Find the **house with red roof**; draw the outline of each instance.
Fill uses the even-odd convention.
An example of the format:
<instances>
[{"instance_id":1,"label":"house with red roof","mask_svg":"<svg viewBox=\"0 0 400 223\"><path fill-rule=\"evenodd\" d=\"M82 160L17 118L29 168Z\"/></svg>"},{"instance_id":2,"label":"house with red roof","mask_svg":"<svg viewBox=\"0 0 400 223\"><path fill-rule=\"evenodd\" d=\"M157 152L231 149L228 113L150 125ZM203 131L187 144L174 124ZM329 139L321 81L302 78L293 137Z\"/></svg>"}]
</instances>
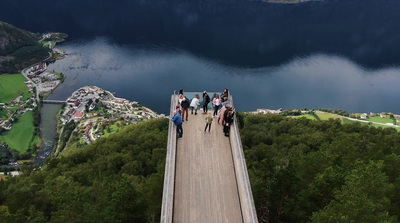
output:
<instances>
[{"instance_id":1,"label":"house with red roof","mask_svg":"<svg viewBox=\"0 0 400 223\"><path fill-rule=\"evenodd\" d=\"M74 120L78 121L79 120L84 116L84 113L78 112L74 115Z\"/></svg>"}]
</instances>

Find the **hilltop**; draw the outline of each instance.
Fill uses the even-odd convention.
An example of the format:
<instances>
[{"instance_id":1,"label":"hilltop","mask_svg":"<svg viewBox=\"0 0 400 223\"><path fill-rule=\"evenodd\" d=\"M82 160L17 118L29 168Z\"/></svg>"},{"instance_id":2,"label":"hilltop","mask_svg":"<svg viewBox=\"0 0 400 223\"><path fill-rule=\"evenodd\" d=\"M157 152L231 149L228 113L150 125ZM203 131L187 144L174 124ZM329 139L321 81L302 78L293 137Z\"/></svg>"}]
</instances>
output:
<instances>
[{"instance_id":1,"label":"hilltop","mask_svg":"<svg viewBox=\"0 0 400 223\"><path fill-rule=\"evenodd\" d=\"M400 135L394 128L378 128L354 122L343 125L339 119L319 120L286 117L281 114L260 114L238 113L237 119L259 220L265 219L269 222L326 222L330 219L335 222L345 219L354 222L396 222L400 212L399 194L400 168ZM168 129L168 119L157 119L128 126L120 131L105 138L101 138L93 143L49 159L40 169L35 166L23 166L20 177L5 177L6 181L0 181L0 219L10 222L151 222L159 220L160 213Z\"/></svg>"},{"instance_id":2,"label":"hilltop","mask_svg":"<svg viewBox=\"0 0 400 223\"><path fill-rule=\"evenodd\" d=\"M39 34L35 34L18 28L10 24L0 21L0 74L7 73L16 73L26 67L32 64L44 59L48 57L51 51L49 48L45 48L38 42L42 36Z\"/></svg>"}]
</instances>

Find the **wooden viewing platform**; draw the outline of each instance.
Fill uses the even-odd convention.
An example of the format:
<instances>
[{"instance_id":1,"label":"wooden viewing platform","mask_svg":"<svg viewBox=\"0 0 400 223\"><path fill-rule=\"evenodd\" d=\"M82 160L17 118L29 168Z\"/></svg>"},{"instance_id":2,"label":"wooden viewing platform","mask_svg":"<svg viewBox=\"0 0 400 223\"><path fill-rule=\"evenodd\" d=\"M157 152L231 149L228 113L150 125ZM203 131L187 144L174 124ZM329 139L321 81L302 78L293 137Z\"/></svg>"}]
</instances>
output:
<instances>
[{"instance_id":1,"label":"wooden viewing platform","mask_svg":"<svg viewBox=\"0 0 400 223\"><path fill-rule=\"evenodd\" d=\"M165 173L161 222L202 222L206 223L215 222L221 223L226 222L232 223L237 222L258 222L255 209L238 130L235 121L231 128L230 137L225 137L222 130L222 125L217 122L218 118L214 118L210 132L204 132L206 115L200 110L197 115L191 115L189 110L189 120L183 123L183 138L176 139L176 126L170 120L167 157ZM172 95L171 100L171 118L178 99L177 95ZM208 114L212 114L213 110L209 109Z\"/></svg>"}]
</instances>

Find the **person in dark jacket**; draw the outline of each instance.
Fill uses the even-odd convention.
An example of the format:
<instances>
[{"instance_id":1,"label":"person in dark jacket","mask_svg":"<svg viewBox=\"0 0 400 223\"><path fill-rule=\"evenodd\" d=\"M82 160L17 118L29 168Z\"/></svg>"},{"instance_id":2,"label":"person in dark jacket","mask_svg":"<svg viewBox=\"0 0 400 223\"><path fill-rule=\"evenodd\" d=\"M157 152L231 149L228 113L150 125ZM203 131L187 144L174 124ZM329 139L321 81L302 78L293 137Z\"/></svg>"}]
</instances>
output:
<instances>
[{"instance_id":1,"label":"person in dark jacket","mask_svg":"<svg viewBox=\"0 0 400 223\"><path fill-rule=\"evenodd\" d=\"M175 110L174 115L171 120L174 122L177 127L177 133L179 138L181 138L183 136L183 132L182 123L183 122L179 112Z\"/></svg>"},{"instance_id":2,"label":"person in dark jacket","mask_svg":"<svg viewBox=\"0 0 400 223\"><path fill-rule=\"evenodd\" d=\"M226 87L221 95L221 98L222 102L225 102L227 99L224 98L229 98L229 92L227 88Z\"/></svg>"},{"instance_id":3,"label":"person in dark jacket","mask_svg":"<svg viewBox=\"0 0 400 223\"><path fill-rule=\"evenodd\" d=\"M210 102L211 101L209 95L208 96L207 91L204 91L203 96L203 114L207 114L208 109L208 105Z\"/></svg>"},{"instance_id":4,"label":"person in dark jacket","mask_svg":"<svg viewBox=\"0 0 400 223\"><path fill-rule=\"evenodd\" d=\"M182 111L183 109L182 119L185 119L187 122L188 120L188 113L190 105L189 100L188 100L185 98L184 97L181 103ZM186 114L186 120L185 118L185 113Z\"/></svg>"},{"instance_id":5,"label":"person in dark jacket","mask_svg":"<svg viewBox=\"0 0 400 223\"><path fill-rule=\"evenodd\" d=\"M229 136L230 127L233 122L233 112L229 110L227 110L227 117L226 115L224 122L225 120L224 128L224 132L225 136Z\"/></svg>"}]
</instances>

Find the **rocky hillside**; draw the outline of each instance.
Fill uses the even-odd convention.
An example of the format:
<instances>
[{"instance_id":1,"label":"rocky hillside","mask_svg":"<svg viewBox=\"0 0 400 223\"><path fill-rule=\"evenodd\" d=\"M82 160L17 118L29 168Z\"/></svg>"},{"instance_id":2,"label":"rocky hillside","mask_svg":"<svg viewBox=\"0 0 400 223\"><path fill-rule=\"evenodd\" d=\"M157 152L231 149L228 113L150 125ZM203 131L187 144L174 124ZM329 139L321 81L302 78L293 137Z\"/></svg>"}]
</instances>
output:
<instances>
[{"instance_id":1,"label":"rocky hillside","mask_svg":"<svg viewBox=\"0 0 400 223\"><path fill-rule=\"evenodd\" d=\"M46 58L49 54L48 55L49 50L41 46L38 42L40 35L36 34L23 30L17 28L7 23L0 21L0 74L5 73L14 73L19 71L25 67Z\"/></svg>"}]
</instances>

